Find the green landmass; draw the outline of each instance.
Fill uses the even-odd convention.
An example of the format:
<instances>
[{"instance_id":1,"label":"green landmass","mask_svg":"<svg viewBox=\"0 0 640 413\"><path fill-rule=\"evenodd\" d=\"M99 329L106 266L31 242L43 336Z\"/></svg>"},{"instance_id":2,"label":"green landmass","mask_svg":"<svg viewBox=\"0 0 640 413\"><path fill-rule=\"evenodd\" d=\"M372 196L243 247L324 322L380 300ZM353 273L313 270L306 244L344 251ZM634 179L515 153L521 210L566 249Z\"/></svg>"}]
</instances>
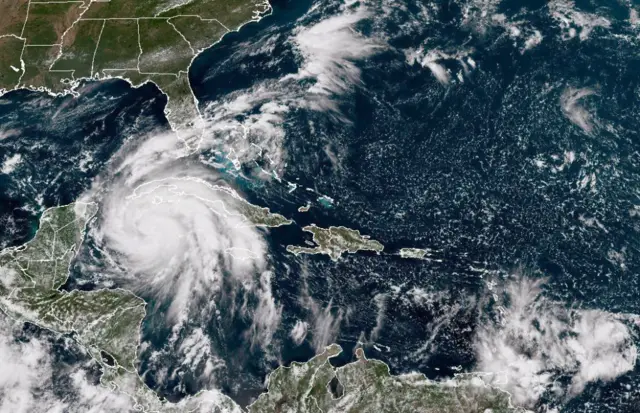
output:
<instances>
[{"instance_id":1,"label":"green landmass","mask_svg":"<svg viewBox=\"0 0 640 413\"><path fill-rule=\"evenodd\" d=\"M361 235L359 231L343 227L336 227L322 228L314 225L303 227L303 231L309 232L313 234L313 242L318 246L312 247L307 247L288 245L286 250L296 255L303 254L324 254L329 255L332 260L337 260L341 257L343 253L355 253L363 250L379 252L384 251L384 246L379 242L371 239L367 236Z\"/></svg>"},{"instance_id":2,"label":"green landmass","mask_svg":"<svg viewBox=\"0 0 640 413\"><path fill-rule=\"evenodd\" d=\"M130 292L122 289L87 291L65 291L60 289L68 279L70 263L82 241L87 224L97 212L97 204L77 203L46 210L41 217L39 228L32 240L21 246L0 251L0 311L17 321L31 323L52 331L72 336L104 370L100 382L109 389L129 395L137 411L170 413L203 412L241 412L241 408L229 398L216 391L205 391L176 403L171 403L161 398L151 389L146 386L137 372L137 352L140 342L140 325L145 315L145 302ZM276 214L270 214L267 208L261 208L245 202L247 218L263 225L281 225L285 218Z\"/></svg>"},{"instance_id":3,"label":"green landmass","mask_svg":"<svg viewBox=\"0 0 640 413\"><path fill-rule=\"evenodd\" d=\"M293 221L288 219L281 215L276 213L271 213L269 208L260 207L243 200L239 207L241 213L254 225L268 227L277 227L285 225L289 225L293 223Z\"/></svg>"},{"instance_id":4,"label":"green landmass","mask_svg":"<svg viewBox=\"0 0 640 413\"><path fill-rule=\"evenodd\" d=\"M92 76L93 72L93 59L97 48L101 33L106 22L103 20L78 20L66 34L62 40L62 48L61 52L51 67L52 70L59 71L68 71L72 72L68 76L72 79L86 78Z\"/></svg>"},{"instance_id":5,"label":"green landmass","mask_svg":"<svg viewBox=\"0 0 640 413\"><path fill-rule=\"evenodd\" d=\"M121 368L115 369L105 369L101 379L101 384L117 392L126 394L131 398L132 404L136 407L128 411L151 413L243 413L242 409L231 399L218 391L203 391L193 396L188 396L177 403L173 403L161 398L151 389L146 385L138 374L127 371Z\"/></svg>"},{"instance_id":6,"label":"green landmass","mask_svg":"<svg viewBox=\"0 0 640 413\"><path fill-rule=\"evenodd\" d=\"M168 178L158 181L152 181L141 185L134 190L134 197L149 196L153 195L156 202L173 202L186 198L194 198L204 203L213 211L221 217L232 218L239 218L240 223L235 225L242 226L275 227L292 224L294 222L279 214L271 212L269 208L257 206L247 201L235 191L226 186L212 184L202 179L194 177L185 177L181 178ZM200 185L216 195L211 197L205 196L199 191L190 192L186 187L176 184L181 181L189 184Z\"/></svg>"},{"instance_id":7,"label":"green landmass","mask_svg":"<svg viewBox=\"0 0 640 413\"><path fill-rule=\"evenodd\" d=\"M78 203L46 210L40 220L40 226L33 239L24 245L0 251L0 310L17 321L29 322L50 330L72 336L102 367L101 384L114 391L128 395L135 411L164 413L221 412L244 413L233 400L218 391L203 391L174 404L162 399L151 389L147 387L137 372L137 352L140 342L140 325L145 315L145 302L127 290L65 291L60 288L67 282L70 263L82 241L87 224L97 212L97 205L88 203ZM361 349L356 352L357 360L339 368L333 367L329 360L342 352L340 346L332 345L310 361L276 369L268 378L268 390L247 408L248 413L305 412L322 413L415 413L515 413L521 411L511 406L508 394L488 386L478 377L458 378L444 382L433 382L418 374L391 376L385 363L365 358ZM243 214L256 225L283 225L285 218L244 201ZM323 229L311 226L321 239L328 232L353 244L367 240L356 231L343 228ZM382 250L380 243L371 247ZM236 198L235 193L221 189Z\"/></svg>"},{"instance_id":8,"label":"green landmass","mask_svg":"<svg viewBox=\"0 0 640 413\"><path fill-rule=\"evenodd\" d=\"M21 88L40 89L55 93L71 93L81 78L103 79L118 75L136 85L152 81L168 96L167 117L176 131L193 129L198 115L197 105L190 88L187 72L193 57L203 49L216 42L226 33L266 12L266 2L255 0L137 0L34 2L17 0L0 2L0 92ZM61 288L67 280L71 261L82 241L86 225L98 210L95 204L77 203L46 210L41 217L39 229L32 240L25 245L0 251L0 311L18 321L29 322L58 333L71 335L103 367L102 384L130 396L137 411L158 412L228 411L242 412L236 403L217 392L204 392L175 404L162 400L144 384L136 370L137 354L140 341L140 325L145 315L145 302L127 290L66 291ZM431 382L418 375L392 377L384 363L366 359L361 352L357 361L336 369L328 361L341 352L339 346L332 346L308 362L279 368L270 376L268 388L248 409L249 413L288 412L340 413L361 412L513 412L506 394L486 386L478 379L458 380L445 384ZM314 225L302 229L313 234L314 248L287 246L292 253L326 254L336 261L344 252L353 253L361 250L382 251L383 245L351 229L340 227L320 228ZM291 220L245 201L240 207L241 213L254 225L271 227L290 224Z\"/></svg>"},{"instance_id":9,"label":"green landmass","mask_svg":"<svg viewBox=\"0 0 640 413\"><path fill-rule=\"evenodd\" d=\"M5 36L20 36L26 19L29 2L29 0L16 0L12 1L0 1L0 37Z\"/></svg>"},{"instance_id":10,"label":"green landmass","mask_svg":"<svg viewBox=\"0 0 640 413\"><path fill-rule=\"evenodd\" d=\"M343 351L338 345L330 345L324 352L305 363L294 363L289 367L279 367L268 378L268 392L262 394L248 409L249 413L278 413L282 412L311 413L485 413L515 413L524 411L511 406L508 394L488 386L478 378L458 378L444 382L433 382L418 374L395 376L390 375L387 365L380 361L367 359L361 349L356 352L357 360L339 368L332 366L329 360Z\"/></svg>"},{"instance_id":11,"label":"green landmass","mask_svg":"<svg viewBox=\"0 0 640 413\"><path fill-rule=\"evenodd\" d=\"M24 45L24 40L11 36L7 36L5 37L0 37L0 92L11 87L6 85L14 85L18 83L22 74L21 65L21 56Z\"/></svg>"},{"instance_id":12,"label":"green landmass","mask_svg":"<svg viewBox=\"0 0 640 413\"><path fill-rule=\"evenodd\" d=\"M167 96L168 100L165 110L165 114L167 118L177 131L180 138L187 142L198 138L197 134L200 129L198 123L201 119L198 111L196 99L191 93L191 89L187 73L185 72L176 76L163 74L153 75L146 75L150 81L152 81L161 88Z\"/></svg>"},{"instance_id":13,"label":"green landmass","mask_svg":"<svg viewBox=\"0 0 640 413\"><path fill-rule=\"evenodd\" d=\"M30 2L28 16L21 36L25 38L28 45L48 45L59 44L63 34L82 14L83 2L54 2L50 3L44 2Z\"/></svg>"},{"instance_id":14,"label":"green landmass","mask_svg":"<svg viewBox=\"0 0 640 413\"><path fill-rule=\"evenodd\" d=\"M189 43L192 49L198 52L210 46L210 39L219 39L228 32L228 29L218 21L214 19L204 19L198 16L177 16L169 19L168 22L173 25L178 32L182 34Z\"/></svg>"},{"instance_id":15,"label":"green landmass","mask_svg":"<svg viewBox=\"0 0 640 413\"><path fill-rule=\"evenodd\" d=\"M424 259L428 253L429 251L425 249L411 248L404 248L400 249L399 254L402 258L417 259Z\"/></svg>"},{"instance_id":16,"label":"green landmass","mask_svg":"<svg viewBox=\"0 0 640 413\"><path fill-rule=\"evenodd\" d=\"M104 69L130 69L136 71L138 68L138 57L141 53L140 50L138 34L138 20L134 19L129 19L125 20L105 20L96 51L93 60L93 73L100 72L104 73ZM63 55L65 51L63 48Z\"/></svg>"},{"instance_id":17,"label":"green landmass","mask_svg":"<svg viewBox=\"0 0 640 413\"><path fill-rule=\"evenodd\" d=\"M136 86L153 81L168 98L165 112L172 127L185 142L198 138L202 132L197 104L192 92L187 75L190 64L198 53L220 40L223 35L257 18L270 9L265 0L120 0L100 1L84 0L29 3L25 0L13 0L0 3L0 93L21 88L46 91L52 93L73 93L80 79L104 79L119 76Z\"/></svg>"},{"instance_id":18,"label":"green landmass","mask_svg":"<svg viewBox=\"0 0 640 413\"><path fill-rule=\"evenodd\" d=\"M139 63L138 68L141 73L166 73L175 74L179 73L188 67L195 54L185 37L166 19L145 19L138 21L140 36L140 48L142 51L139 55Z\"/></svg>"},{"instance_id":19,"label":"green landmass","mask_svg":"<svg viewBox=\"0 0 640 413\"><path fill-rule=\"evenodd\" d=\"M22 58L25 62L24 71L20 80L20 83L23 87L33 89L47 89L55 86L59 83L61 84L62 80L67 74L63 72L55 72L47 70L54 61L60 50L60 46L32 46L27 45L22 52Z\"/></svg>"},{"instance_id":20,"label":"green landmass","mask_svg":"<svg viewBox=\"0 0 640 413\"><path fill-rule=\"evenodd\" d=\"M101 359L100 351L110 354L118 367L135 372L136 353L139 341L139 326L145 314L145 302L132 293L124 290L66 291L59 289L68 279L68 267L82 240L86 224L96 214L97 205L79 203L66 206L49 209L42 216L39 229L33 239L23 246L6 249L0 252L0 310L15 320L29 322L56 332L73 335L80 344L97 360Z\"/></svg>"}]
</instances>

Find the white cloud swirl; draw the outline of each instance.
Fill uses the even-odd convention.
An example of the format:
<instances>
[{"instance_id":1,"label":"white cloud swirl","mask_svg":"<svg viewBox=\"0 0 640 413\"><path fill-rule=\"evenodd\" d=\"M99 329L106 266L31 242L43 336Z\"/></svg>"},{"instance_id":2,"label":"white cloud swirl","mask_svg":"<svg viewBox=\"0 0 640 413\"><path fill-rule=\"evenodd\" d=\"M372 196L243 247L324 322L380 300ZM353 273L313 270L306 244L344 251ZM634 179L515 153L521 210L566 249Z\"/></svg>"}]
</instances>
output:
<instances>
[{"instance_id":1,"label":"white cloud swirl","mask_svg":"<svg viewBox=\"0 0 640 413\"><path fill-rule=\"evenodd\" d=\"M94 281L100 285L119 286L132 290L148 302L147 311L154 323L164 323L171 333L166 341L150 348L149 368L155 371L159 382L174 377L180 371L190 371L207 387L215 386L217 372L226 369L219 352L225 344L223 337L207 343L207 353L195 358L190 350L195 343L194 338L208 332L198 329L219 319L221 310L229 319L240 318L246 324L244 333L251 348L257 347L268 352L272 337L280 322L281 307L272 293L271 284L274 277L268 258L268 251L263 229L258 229L244 214L248 205L240 194L199 162L197 156L186 151L172 133L150 135L142 141L129 141L115 157L107 172L97 179L92 189L83 198L99 201L100 208L97 219L91 226L88 239L94 248L85 247L79 263L83 267L83 274L94 274ZM171 354L177 354L179 358L166 372L165 366Z\"/></svg>"},{"instance_id":2,"label":"white cloud swirl","mask_svg":"<svg viewBox=\"0 0 640 413\"><path fill-rule=\"evenodd\" d=\"M100 238L102 244L125 271L121 274L134 290L171 302L168 312L169 319L185 316L190 306L197 298L205 296L211 298L219 294L223 279L226 275L249 291L256 285L260 287L259 280L253 280L255 275L266 271L266 246L261 234L249 224L244 215L233 208L241 201L238 194L228 187L209 183L203 178L187 176L153 179L138 186L127 196L127 188L114 188L104 199L99 228L93 233Z\"/></svg>"}]
</instances>

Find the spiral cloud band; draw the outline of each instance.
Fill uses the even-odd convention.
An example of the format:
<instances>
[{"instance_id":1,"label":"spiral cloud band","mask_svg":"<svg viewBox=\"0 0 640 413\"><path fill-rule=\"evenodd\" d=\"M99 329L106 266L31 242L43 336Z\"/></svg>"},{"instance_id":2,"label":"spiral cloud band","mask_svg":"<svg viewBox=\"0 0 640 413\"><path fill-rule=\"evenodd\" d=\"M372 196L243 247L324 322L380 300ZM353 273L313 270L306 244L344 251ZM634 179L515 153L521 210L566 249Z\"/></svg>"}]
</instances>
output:
<instances>
[{"instance_id":1,"label":"spiral cloud band","mask_svg":"<svg viewBox=\"0 0 640 413\"><path fill-rule=\"evenodd\" d=\"M175 317L184 313L194 295L214 296L219 293L223 275L227 273L246 286L251 286L251 275L265 270L265 245L259 233L249 226L245 216L234 210L234 203L241 202L230 188L210 184L197 177L155 179L139 186L125 199L108 200L104 213L102 229L107 244L118 256L139 288L148 288L157 296L172 300L168 315Z\"/></svg>"}]
</instances>

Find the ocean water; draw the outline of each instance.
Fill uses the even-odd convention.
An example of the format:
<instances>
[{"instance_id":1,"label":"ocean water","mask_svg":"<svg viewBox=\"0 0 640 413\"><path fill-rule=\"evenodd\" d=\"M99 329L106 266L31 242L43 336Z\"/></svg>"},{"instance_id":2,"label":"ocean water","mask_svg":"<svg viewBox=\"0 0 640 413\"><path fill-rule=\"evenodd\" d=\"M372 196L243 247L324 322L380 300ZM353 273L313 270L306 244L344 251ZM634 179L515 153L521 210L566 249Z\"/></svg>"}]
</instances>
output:
<instances>
[{"instance_id":1,"label":"ocean water","mask_svg":"<svg viewBox=\"0 0 640 413\"><path fill-rule=\"evenodd\" d=\"M164 319L171 303L140 291L152 308L144 322L139 371L149 385L173 402L205 388L218 387L244 406L264 390L266 375L279 365L310 359L321 347L335 341L346 349L338 363L350 362L354 346L364 346L368 356L386 361L394 374L419 371L434 379L446 379L458 372L478 372L492 366L484 343L498 343L536 366L516 373L542 382L539 391L521 391L525 405L538 411L588 412L637 412L640 405L638 366L599 369L596 361L613 366L624 349L637 342L640 308L638 241L640 205L638 94L640 90L637 50L640 28L633 21L633 5L616 2L385 2L298 2L272 1L273 14L232 34L194 60L189 79L211 128L207 136L212 142L184 162L203 164L214 178L233 186L250 201L294 219L295 225L259 232L266 242L266 265L272 273L269 296L281 311L267 343L256 344L247 337L260 313L262 296L245 293L246 312L236 309L241 292L230 281L223 284L215 312L203 311L178 330ZM0 241L3 246L20 244L31 237L43 208L73 201L87 191L123 143L170 131L162 112L166 98L151 84L134 90L122 81L85 84L77 97L49 97L31 92L14 92L0 98L0 154L6 173L0 174ZM292 256L284 248L310 240L300 227L313 223L323 227L342 225L359 230L386 245L382 255L366 252L345 255L337 263L324 256ZM66 288L116 287L125 285L96 262L102 256L90 250L100 243L90 235ZM211 374L202 360L189 359L184 349L197 332L206 338L206 355L216 366ZM429 249L426 260L401 259L397 251L407 247ZM508 312L524 302L536 318ZM577 347L566 344L571 337L592 337ZM540 292L523 280L545 280ZM620 325L630 337L614 341ZM598 340L608 333L612 348ZM309 213L296 210L309 202ZM304 325L305 336L292 333ZM579 392L572 390L589 375ZM543 381L551 375L559 386Z\"/></svg>"}]
</instances>

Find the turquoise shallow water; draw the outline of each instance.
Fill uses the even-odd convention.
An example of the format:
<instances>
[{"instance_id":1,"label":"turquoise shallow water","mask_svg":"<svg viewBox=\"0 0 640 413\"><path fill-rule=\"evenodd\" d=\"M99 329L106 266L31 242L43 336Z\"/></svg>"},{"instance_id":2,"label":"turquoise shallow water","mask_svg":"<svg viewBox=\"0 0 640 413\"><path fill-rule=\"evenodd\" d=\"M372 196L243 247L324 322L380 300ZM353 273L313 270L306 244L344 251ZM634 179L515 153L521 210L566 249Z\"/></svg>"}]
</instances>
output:
<instances>
[{"instance_id":1,"label":"turquoise shallow water","mask_svg":"<svg viewBox=\"0 0 640 413\"><path fill-rule=\"evenodd\" d=\"M347 92L335 97L340 115L293 105L281 119L286 166L279 170L282 179L300 186L292 192L288 184L255 176L256 167L269 165L263 158L244 164L240 174L228 163L211 170L246 194L249 200L296 219L297 225L268 232L269 260L274 270L273 295L282 306L282 319L270 349L253 348L244 335L251 321L223 311L221 323L202 318L193 322L210 336L227 369L215 384L244 405L263 389L265 375L279 364L311 358L318 342L335 340L349 350L359 342L366 342L368 354L389 363L394 372L420 371L432 378L450 377L457 371L474 371L478 362L474 344L488 283L516 271L532 278L547 277L545 295L568 307L640 314L638 239L638 90L637 29L630 24L627 5L578 2L567 10L543 2L441 3L406 2L399 5L375 3L370 14L353 27L384 47L364 59L352 59L360 75ZM79 99L46 97L30 92L11 93L2 98L0 160L19 154L22 160L14 172L0 175L0 231L2 245L17 245L30 237L40 208L70 202L83 193L126 137L169 128L162 114L164 98L152 85L133 90L121 81L86 86ZM244 94L254 96L263 84L274 88L268 101L287 102L293 96L275 86L299 70L305 59L290 38L298 31L344 12L340 3L274 2L274 14L231 35L196 60L189 75L202 109L227 103ZM307 241L299 227L309 224L355 227L385 245L385 255L353 254L336 263L323 256L299 259L285 252L285 245ZM160 381L161 369L149 361L151 351L163 348L170 330L151 314L143 326L144 338L152 344L140 360L147 382L173 401L202 389L205 381L183 368L170 351L162 367L182 374ZM638 368L608 383L593 383L578 397L555 401L563 412L639 412ZM401 247L429 248L429 261L404 260L393 254ZM308 320L311 326L307 339L298 345L289 333L298 320ZM77 266L69 287L96 288ZM248 119L263 112L261 100L237 118ZM335 200L329 209L317 199L323 194ZM419 291L430 292L427 302L415 299ZM313 207L305 214L296 210L309 201ZM557 16L569 16L573 22L566 27ZM574 11L591 19L581 25ZM571 378L553 370L564 383ZM535 407L543 412L544 398Z\"/></svg>"}]
</instances>

